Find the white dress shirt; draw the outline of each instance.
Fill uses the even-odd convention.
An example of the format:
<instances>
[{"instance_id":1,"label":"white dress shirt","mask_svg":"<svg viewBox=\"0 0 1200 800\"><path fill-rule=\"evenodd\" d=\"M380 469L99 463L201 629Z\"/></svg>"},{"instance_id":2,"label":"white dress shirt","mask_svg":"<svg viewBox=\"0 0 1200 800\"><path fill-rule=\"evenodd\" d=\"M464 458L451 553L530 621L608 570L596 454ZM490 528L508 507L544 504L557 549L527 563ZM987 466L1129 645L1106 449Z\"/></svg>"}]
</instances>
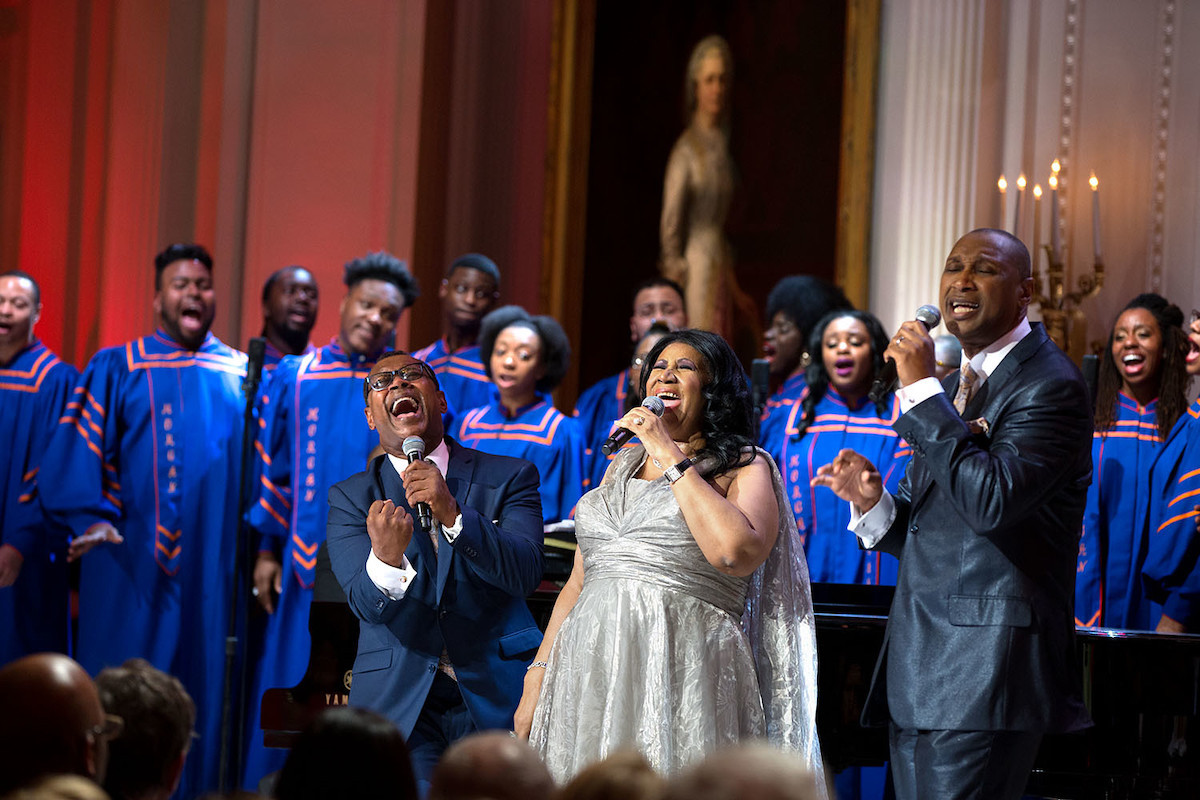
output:
<instances>
[{"instance_id":1,"label":"white dress shirt","mask_svg":"<svg viewBox=\"0 0 1200 800\"><path fill-rule=\"evenodd\" d=\"M366 563L366 574L378 588L394 600L401 599L417 576L417 571L411 565L406 556L402 556L401 564L397 568L385 563L371 550ZM446 527L434 520L435 529L430 535L443 537L451 545L462 531L462 515L460 511L453 525ZM444 479L448 465L449 451L444 439L424 460L432 462L438 469ZM402 477L409 464L406 458L396 456L389 453L387 457L391 464ZM413 535L425 535L418 525L414 529Z\"/></svg>"}]
</instances>

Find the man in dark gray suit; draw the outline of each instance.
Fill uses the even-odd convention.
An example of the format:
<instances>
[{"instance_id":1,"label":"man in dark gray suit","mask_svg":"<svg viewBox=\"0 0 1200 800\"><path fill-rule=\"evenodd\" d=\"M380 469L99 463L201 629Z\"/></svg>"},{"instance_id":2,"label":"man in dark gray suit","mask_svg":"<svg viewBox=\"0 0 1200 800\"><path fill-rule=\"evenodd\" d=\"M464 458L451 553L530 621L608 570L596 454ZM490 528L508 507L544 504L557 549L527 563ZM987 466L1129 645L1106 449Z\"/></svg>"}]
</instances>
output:
<instances>
[{"instance_id":1,"label":"man in dark gray suit","mask_svg":"<svg viewBox=\"0 0 1200 800\"><path fill-rule=\"evenodd\" d=\"M850 524L863 546L891 552L900 558L900 572L885 639L864 713L864 724L890 722L891 761L898 798L1016 798L1021 795L1044 733L1078 729L1089 724L1073 669L1073 586L1079 534L1090 472L1091 415L1085 385L1077 368L1025 314L1032 295L1030 257L1023 243L1003 230L980 229L961 237L949 254L941 280L940 303L947 328L963 343L962 369L939 384L935 377L934 343L918 321L904 322L885 354L896 361L902 414L893 426L914 450L910 467L894 498L883 490L879 474L861 454L845 449L813 479L814 486L827 486L856 507Z\"/></svg>"}]
</instances>

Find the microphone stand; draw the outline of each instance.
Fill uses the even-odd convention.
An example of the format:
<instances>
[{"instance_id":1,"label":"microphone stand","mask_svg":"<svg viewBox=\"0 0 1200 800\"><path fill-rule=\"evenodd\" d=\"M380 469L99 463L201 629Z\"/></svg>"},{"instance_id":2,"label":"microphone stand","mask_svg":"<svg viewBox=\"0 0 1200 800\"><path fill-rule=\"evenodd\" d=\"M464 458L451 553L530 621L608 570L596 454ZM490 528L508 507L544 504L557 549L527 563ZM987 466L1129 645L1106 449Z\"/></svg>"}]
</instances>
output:
<instances>
[{"instance_id":1,"label":"microphone stand","mask_svg":"<svg viewBox=\"0 0 1200 800\"><path fill-rule=\"evenodd\" d=\"M251 535L247 518L250 489L248 482L253 470L254 443L257 430L255 409L265 352L266 339L254 336L249 342L247 372L241 386L245 399L238 493L238 528L225 650L218 788L224 793L231 793L240 775L247 686L247 665L245 659L238 661L240 607L245 602L247 623L250 609L242 586L250 560ZM233 686L236 670L238 701L235 708L233 702Z\"/></svg>"}]
</instances>

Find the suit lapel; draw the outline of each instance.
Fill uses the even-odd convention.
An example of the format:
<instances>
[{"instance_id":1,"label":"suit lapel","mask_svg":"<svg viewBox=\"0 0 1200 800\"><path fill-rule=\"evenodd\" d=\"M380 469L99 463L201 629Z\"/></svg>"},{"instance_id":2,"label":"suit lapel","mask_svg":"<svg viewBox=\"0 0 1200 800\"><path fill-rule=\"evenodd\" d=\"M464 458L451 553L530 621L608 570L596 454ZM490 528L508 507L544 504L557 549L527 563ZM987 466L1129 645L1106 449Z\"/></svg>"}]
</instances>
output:
<instances>
[{"instance_id":1,"label":"suit lapel","mask_svg":"<svg viewBox=\"0 0 1200 800\"><path fill-rule=\"evenodd\" d=\"M461 447L447 437L446 440L449 453L446 475L447 487L458 503L460 507L465 506L471 483L471 479L474 467L474 461L471 451ZM454 555L454 548L443 539L437 553L437 596L440 600L448 578Z\"/></svg>"},{"instance_id":2,"label":"suit lapel","mask_svg":"<svg viewBox=\"0 0 1200 800\"><path fill-rule=\"evenodd\" d=\"M391 499L397 506L405 509L414 520L414 528L411 542L405 554L416 569L425 571L431 579L436 576L435 567L437 558L428 534L422 530L417 522L417 516L406 500L402 479L387 457L383 455L380 470L381 482L385 499Z\"/></svg>"},{"instance_id":3,"label":"suit lapel","mask_svg":"<svg viewBox=\"0 0 1200 800\"><path fill-rule=\"evenodd\" d=\"M988 377L973 395L964 412L964 419L975 419L986 415L982 413L988 406L991 399L999 395L1006 386L1010 386L1026 360L1036 353L1048 339L1041 324L1031 322L1031 332L1019 341Z\"/></svg>"}]
</instances>

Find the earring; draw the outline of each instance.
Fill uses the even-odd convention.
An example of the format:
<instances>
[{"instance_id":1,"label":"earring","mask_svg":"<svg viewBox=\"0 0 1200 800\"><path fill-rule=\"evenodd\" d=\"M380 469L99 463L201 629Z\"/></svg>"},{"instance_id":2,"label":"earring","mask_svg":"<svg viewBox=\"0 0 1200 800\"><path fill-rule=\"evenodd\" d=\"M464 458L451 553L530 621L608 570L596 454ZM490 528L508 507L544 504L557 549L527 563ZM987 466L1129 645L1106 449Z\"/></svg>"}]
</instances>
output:
<instances>
[{"instance_id":1,"label":"earring","mask_svg":"<svg viewBox=\"0 0 1200 800\"><path fill-rule=\"evenodd\" d=\"M810 353L807 351L803 351L800 360L800 368L806 369L810 365L812 361Z\"/></svg>"}]
</instances>

